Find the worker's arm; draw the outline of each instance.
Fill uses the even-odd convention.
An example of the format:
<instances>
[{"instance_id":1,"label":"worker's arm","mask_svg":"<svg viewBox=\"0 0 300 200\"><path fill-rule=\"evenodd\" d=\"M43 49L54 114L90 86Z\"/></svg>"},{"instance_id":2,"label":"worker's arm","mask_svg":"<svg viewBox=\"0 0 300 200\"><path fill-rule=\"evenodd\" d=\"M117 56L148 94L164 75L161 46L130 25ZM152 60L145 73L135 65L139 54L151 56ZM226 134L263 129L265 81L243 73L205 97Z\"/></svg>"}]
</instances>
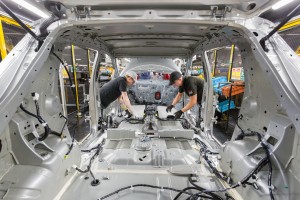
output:
<instances>
[{"instance_id":1,"label":"worker's arm","mask_svg":"<svg viewBox=\"0 0 300 200\"><path fill-rule=\"evenodd\" d=\"M127 106L126 106L122 97L122 95L118 97L118 101L122 110L126 110L127 108Z\"/></svg>"},{"instance_id":2,"label":"worker's arm","mask_svg":"<svg viewBox=\"0 0 300 200\"><path fill-rule=\"evenodd\" d=\"M172 103L173 107L174 106L179 102L183 95L183 93L178 92L178 93L174 99Z\"/></svg>"},{"instance_id":3,"label":"worker's arm","mask_svg":"<svg viewBox=\"0 0 300 200\"><path fill-rule=\"evenodd\" d=\"M123 102L127 108L132 114L133 112L132 107L128 97L127 92L121 92L121 96L123 100Z\"/></svg>"},{"instance_id":4,"label":"worker's arm","mask_svg":"<svg viewBox=\"0 0 300 200\"><path fill-rule=\"evenodd\" d=\"M190 100L188 104L183 108L180 110L183 112L185 112L190 109L195 105L197 104L197 94L196 94L192 96L190 96Z\"/></svg>"},{"instance_id":5,"label":"worker's arm","mask_svg":"<svg viewBox=\"0 0 300 200\"><path fill-rule=\"evenodd\" d=\"M118 101L120 104L124 104L123 100L122 95L118 97Z\"/></svg>"}]
</instances>

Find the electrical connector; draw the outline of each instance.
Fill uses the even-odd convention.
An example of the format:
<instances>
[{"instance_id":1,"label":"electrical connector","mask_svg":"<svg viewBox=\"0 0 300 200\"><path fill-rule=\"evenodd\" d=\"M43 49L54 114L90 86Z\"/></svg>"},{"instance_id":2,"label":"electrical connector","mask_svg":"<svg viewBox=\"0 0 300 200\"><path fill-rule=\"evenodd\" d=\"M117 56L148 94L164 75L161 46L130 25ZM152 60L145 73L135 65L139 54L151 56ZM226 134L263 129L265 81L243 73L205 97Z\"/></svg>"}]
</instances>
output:
<instances>
[{"instance_id":1,"label":"electrical connector","mask_svg":"<svg viewBox=\"0 0 300 200\"><path fill-rule=\"evenodd\" d=\"M39 97L39 94L35 92L31 93L32 96L34 101L38 101Z\"/></svg>"}]
</instances>

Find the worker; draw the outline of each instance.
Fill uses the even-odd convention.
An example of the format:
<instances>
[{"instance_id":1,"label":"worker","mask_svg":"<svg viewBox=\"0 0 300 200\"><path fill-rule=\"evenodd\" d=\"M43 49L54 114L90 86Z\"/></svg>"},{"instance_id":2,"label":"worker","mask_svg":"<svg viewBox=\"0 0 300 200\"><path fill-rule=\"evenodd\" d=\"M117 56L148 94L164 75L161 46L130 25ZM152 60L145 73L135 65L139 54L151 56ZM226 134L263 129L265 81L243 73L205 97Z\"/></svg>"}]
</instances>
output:
<instances>
[{"instance_id":1,"label":"worker","mask_svg":"<svg viewBox=\"0 0 300 200\"><path fill-rule=\"evenodd\" d=\"M186 77L183 77L181 73L177 71L173 71L170 75L169 85L174 85L179 88L179 90L171 105L167 106L166 110L167 112L171 112L172 108L179 102L182 97L184 91L190 98L190 102L186 105L180 110L174 113L175 119L176 119L180 118L182 114L188 110L189 110L195 105L198 103L200 107L201 103L203 90L204 82L202 79L195 77L190 76Z\"/></svg>"},{"instance_id":2,"label":"worker","mask_svg":"<svg viewBox=\"0 0 300 200\"><path fill-rule=\"evenodd\" d=\"M100 88L100 98L102 111L106 108L114 101L118 99L119 103L121 104L121 108L126 111L127 117L131 117L133 112L132 107L127 94L127 86L131 86L136 82L137 78L137 74L133 71L127 71L124 77L120 77L116 78L105 84ZM103 117L103 112L102 115Z\"/></svg>"}]
</instances>

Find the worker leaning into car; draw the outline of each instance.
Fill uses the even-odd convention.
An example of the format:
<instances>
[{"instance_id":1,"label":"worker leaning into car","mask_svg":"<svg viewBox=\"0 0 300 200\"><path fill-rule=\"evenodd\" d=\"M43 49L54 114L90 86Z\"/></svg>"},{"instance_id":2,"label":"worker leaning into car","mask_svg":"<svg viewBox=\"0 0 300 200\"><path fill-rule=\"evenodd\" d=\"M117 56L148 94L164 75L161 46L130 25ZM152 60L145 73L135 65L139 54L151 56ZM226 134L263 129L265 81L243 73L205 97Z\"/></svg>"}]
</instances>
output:
<instances>
[{"instance_id":1,"label":"worker leaning into car","mask_svg":"<svg viewBox=\"0 0 300 200\"><path fill-rule=\"evenodd\" d=\"M171 105L167 106L166 111L170 112L175 105L179 102L182 97L184 91L190 98L190 102L186 105L180 110L174 113L176 119L180 118L182 114L188 110L189 110L195 105L198 103L200 105L201 103L203 90L204 82L202 79L195 77L190 76L186 77L183 77L181 73L177 71L175 71L170 74L170 78L169 85L174 85L179 88L179 90Z\"/></svg>"},{"instance_id":2,"label":"worker leaning into car","mask_svg":"<svg viewBox=\"0 0 300 200\"><path fill-rule=\"evenodd\" d=\"M127 117L131 117L133 112L132 107L127 94L127 86L131 86L132 85L136 82L137 78L137 74L135 72L131 71L127 71L124 77L119 77L110 81L102 86L100 89L100 94L101 108L104 109L108 107L111 103L117 99L121 105L121 108L125 110Z\"/></svg>"}]
</instances>

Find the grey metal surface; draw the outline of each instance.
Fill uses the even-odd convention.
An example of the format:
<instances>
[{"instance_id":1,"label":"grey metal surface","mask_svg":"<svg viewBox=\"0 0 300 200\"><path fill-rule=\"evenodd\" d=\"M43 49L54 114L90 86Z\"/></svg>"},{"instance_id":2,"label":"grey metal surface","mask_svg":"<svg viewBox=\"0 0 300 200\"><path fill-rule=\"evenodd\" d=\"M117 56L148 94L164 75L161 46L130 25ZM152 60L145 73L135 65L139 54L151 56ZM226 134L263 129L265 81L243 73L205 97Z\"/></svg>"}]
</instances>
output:
<instances>
[{"instance_id":1,"label":"grey metal surface","mask_svg":"<svg viewBox=\"0 0 300 200\"><path fill-rule=\"evenodd\" d=\"M107 149L129 149L131 146L132 142L133 141L128 139L125 139L121 140L109 140L107 144L104 148Z\"/></svg>"},{"instance_id":2,"label":"grey metal surface","mask_svg":"<svg viewBox=\"0 0 300 200\"><path fill-rule=\"evenodd\" d=\"M165 141L166 143L166 147L167 149L176 148L186 150L192 149L191 145L187 142L189 141L177 141L167 140Z\"/></svg>"},{"instance_id":3,"label":"grey metal surface","mask_svg":"<svg viewBox=\"0 0 300 200\"><path fill-rule=\"evenodd\" d=\"M258 41L275 27L271 22L250 15L261 9L259 5L253 10L245 10L251 1L243 1L236 4L230 0L233 9L229 10L225 3L217 9L214 1L204 5L205 10L186 10L197 2L182 2L176 5L186 5L179 9L167 9L161 1L157 10L142 7L148 5L153 5L156 1L148 3L140 3L141 7L127 5L121 10L104 10L98 9L90 10L83 6L68 11L68 19L53 23L48 29L49 33L39 51L34 51L39 44L27 35L23 39L0 64L0 136L2 147L0 154L1 177L0 192L1 198L20 200L25 198L30 199L62 200L73 199L97 199L122 187L138 183L172 187L180 189L190 186L186 174L190 173L198 176L195 182L208 190L223 189L218 178L209 172L197 145L191 139L198 136L212 151L220 151L220 156L209 155L210 159L217 168L224 171L234 182L238 182L255 168L256 164L265 156L256 137L250 137L235 142L235 137L243 131L248 132L253 131L261 134L264 142L270 150L273 169L272 182L275 199L299 199L300 177L299 167L300 159L299 147L300 121L300 86L299 77L300 59L277 33L266 44L270 51L264 52ZM43 142L35 140L44 131L36 125L37 121L19 109L21 102L31 113L36 113L35 106L31 95L32 91L40 94L39 102L41 115L53 131L60 132L65 120L58 115L63 112L59 98L58 85L59 61L49 52L54 51L61 57L63 48L71 43L84 48L91 48L97 50L99 54L95 61L90 86L90 101L91 137L87 139L84 148L91 148L97 146L99 108L97 90L98 65L105 53L111 57L114 66L118 68L116 58L150 56L186 59L189 63L196 53L205 58L205 51L233 44L240 48L245 75L245 91L238 122L240 127L236 127L232 139L220 149L212 137L213 127L214 98L210 75L206 77L202 111L203 121L200 128L196 129L191 122L191 128L184 129L181 122L165 122L168 114L163 105L157 108L159 119L152 120L158 127L157 133L149 134L151 141L141 140L143 123L133 124L124 121L117 128L107 130L107 147L93 162L92 171L101 182L99 186L91 186L91 175L75 173L75 166L84 169L93 155L92 152L81 153L80 148L76 143L68 155L72 141L68 128L63 129L63 138L51 135ZM240 187L228 192L236 199L269 199L268 170L264 167L253 181L259 186L257 190L250 186ZM159 189L144 188L140 189L127 190L111 198L120 199L173 199L177 193ZM207 60L203 59L205 71L210 74L211 68ZM113 103L106 113L111 110L116 117L118 108ZM136 117L143 117L144 109L138 106ZM113 8L123 7L112 0ZM262 6L271 1L260 1ZM200 136L194 135L194 129ZM187 194L181 198L187 199ZM91 0L90 4L97 3Z\"/></svg>"},{"instance_id":4,"label":"grey metal surface","mask_svg":"<svg viewBox=\"0 0 300 200\"><path fill-rule=\"evenodd\" d=\"M140 1L129 1L125 0L119 1L114 0L110 1L102 1L100 2L96 0L91 0L84 5L90 7L97 12L97 9L102 10L108 7L112 9L129 8L133 8L137 9L148 8L150 7L154 9L163 9L167 7L174 9L175 8L183 8L189 10L197 8L197 10L211 10L211 7L220 7L221 10L226 6L248 14L255 13L256 11L256 15L263 10L271 6L275 2L270 0L258 1L239 1L225 0L221 2L217 1L207 1L209 0L204 1L190 0L183 2L179 0L171 1L168 0L162 1L157 0L153 1L142 0ZM83 4L78 0L58 0L66 5L66 6L71 7ZM97 13L91 12L92 15Z\"/></svg>"}]
</instances>

